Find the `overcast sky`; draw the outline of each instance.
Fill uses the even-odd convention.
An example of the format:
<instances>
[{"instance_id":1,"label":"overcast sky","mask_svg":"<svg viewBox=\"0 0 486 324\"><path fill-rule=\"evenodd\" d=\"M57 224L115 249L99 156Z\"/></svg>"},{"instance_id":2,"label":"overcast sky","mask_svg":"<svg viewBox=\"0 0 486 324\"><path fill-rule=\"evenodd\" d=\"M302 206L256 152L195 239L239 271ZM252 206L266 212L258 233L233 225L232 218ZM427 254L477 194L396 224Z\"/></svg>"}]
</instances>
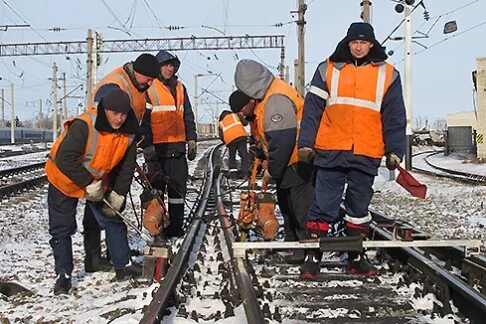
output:
<instances>
[{"instance_id":1,"label":"overcast sky","mask_svg":"<svg viewBox=\"0 0 486 324\"><path fill-rule=\"evenodd\" d=\"M121 0L95 0L73 1L46 0L42 1L22 0L1 0L0 5L0 25L27 24L32 28L0 28L0 41L5 44L34 42L84 40L89 27L101 32L105 39L131 39L169 37L238 35L285 35L286 65L290 65L290 81L293 81L293 62L297 55L296 18L291 12L296 10L297 0L234 1L224 0L185 1ZM476 67L476 57L486 56L486 0L424 0L431 19L427 22L423 18L424 8L418 7L413 16L415 36L427 34L428 38L415 39L422 45L414 44L413 69L413 119L426 116L430 121L446 117L447 113L473 110L473 87L470 74ZM53 61L59 66L59 76L66 71L69 91L85 82L85 55L54 55L50 56L0 57L0 76L14 83L16 114L22 119L32 119L39 111L39 99L43 99L44 113L52 92L51 80ZM248 58L263 62L277 75L276 67L280 59L280 51L276 49L261 50L189 51L176 53L183 62L179 74L194 102L194 74L219 73L221 78L207 76L198 78L199 93L204 92L199 101L200 120L208 122L219 98L226 101L233 87L233 72L238 59ZM326 59L345 35L349 24L360 19L360 0L307 0L305 49L306 63L306 84L310 81L318 63ZM404 17L394 11L396 3L391 0L373 0L372 22L378 39L382 42ZM105 54L97 76L102 76L116 67L134 59L139 53ZM402 41L387 41L385 45L395 53L388 60L402 72L404 48ZM459 31L448 35L442 34L443 24L450 20L456 20ZM70 99L67 104L71 114L75 114L78 104L84 104L84 99ZM6 89L6 100L10 102L9 81L0 81L0 86ZM403 36L405 31L401 27L392 36ZM83 96L83 91L78 89L72 95ZM169 26L185 27L178 30L168 30ZM224 104L218 103L218 111L226 108ZM59 88L59 98L63 94Z\"/></svg>"}]
</instances>

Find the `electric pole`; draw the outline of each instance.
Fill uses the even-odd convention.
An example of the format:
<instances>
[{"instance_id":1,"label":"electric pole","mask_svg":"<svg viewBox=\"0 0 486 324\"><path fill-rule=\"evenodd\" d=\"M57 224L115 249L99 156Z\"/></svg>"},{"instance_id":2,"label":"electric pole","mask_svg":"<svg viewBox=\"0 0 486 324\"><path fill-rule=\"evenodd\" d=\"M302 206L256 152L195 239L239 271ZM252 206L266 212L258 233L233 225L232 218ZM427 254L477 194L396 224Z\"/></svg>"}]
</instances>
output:
<instances>
[{"instance_id":1,"label":"electric pole","mask_svg":"<svg viewBox=\"0 0 486 324\"><path fill-rule=\"evenodd\" d=\"M195 74L194 77L195 92L194 99L194 104L195 110L194 108L195 120L196 131L197 133L199 129L198 124L198 85L198 74Z\"/></svg>"},{"instance_id":2,"label":"electric pole","mask_svg":"<svg viewBox=\"0 0 486 324\"><path fill-rule=\"evenodd\" d=\"M11 143L14 144L15 142L15 120L14 101L14 85L11 81Z\"/></svg>"},{"instance_id":3,"label":"electric pole","mask_svg":"<svg viewBox=\"0 0 486 324\"><path fill-rule=\"evenodd\" d=\"M2 87L1 92L1 101L2 99L1 108L2 114L1 127L5 127L5 101L4 90Z\"/></svg>"},{"instance_id":4,"label":"electric pole","mask_svg":"<svg viewBox=\"0 0 486 324\"><path fill-rule=\"evenodd\" d=\"M53 91L52 94L52 100L53 122L53 142L55 142L57 138L57 122L58 124L57 117L57 85L58 87L57 80L57 67L56 63L53 63L53 68L52 82L53 82L52 87Z\"/></svg>"},{"instance_id":5,"label":"electric pole","mask_svg":"<svg viewBox=\"0 0 486 324\"><path fill-rule=\"evenodd\" d=\"M90 29L88 29L87 44L87 75L86 84L86 109L90 108L93 104L94 77L93 72L94 67L95 69L94 59L96 55L94 52L94 44L95 42L93 36L93 31Z\"/></svg>"},{"instance_id":6,"label":"electric pole","mask_svg":"<svg viewBox=\"0 0 486 324\"><path fill-rule=\"evenodd\" d=\"M40 128L45 128L44 125L43 106L42 108L42 99L39 99L40 115L39 129Z\"/></svg>"},{"instance_id":7,"label":"electric pole","mask_svg":"<svg viewBox=\"0 0 486 324\"><path fill-rule=\"evenodd\" d=\"M404 101L406 109L406 119L407 117L406 126L406 147L405 166L407 170L412 170L412 134L413 136L412 127L412 31L412 14L411 5L405 4L405 48L404 71Z\"/></svg>"},{"instance_id":8,"label":"electric pole","mask_svg":"<svg viewBox=\"0 0 486 324\"><path fill-rule=\"evenodd\" d=\"M362 9L361 17L364 22L372 24L371 23L371 6L372 4L370 0L363 0L360 5L361 5Z\"/></svg>"},{"instance_id":9,"label":"electric pole","mask_svg":"<svg viewBox=\"0 0 486 324\"><path fill-rule=\"evenodd\" d=\"M66 74L64 71L62 75L63 81L63 97L62 101L63 121L65 121L68 119L67 104L67 87Z\"/></svg>"},{"instance_id":10,"label":"electric pole","mask_svg":"<svg viewBox=\"0 0 486 324\"><path fill-rule=\"evenodd\" d=\"M305 26L306 22L304 17L307 6L304 0L299 0L298 5L298 18L297 22L298 30L298 53L297 66L298 72L296 75L295 86L298 93L302 96L304 96L305 86L305 61L304 42Z\"/></svg>"}]
</instances>

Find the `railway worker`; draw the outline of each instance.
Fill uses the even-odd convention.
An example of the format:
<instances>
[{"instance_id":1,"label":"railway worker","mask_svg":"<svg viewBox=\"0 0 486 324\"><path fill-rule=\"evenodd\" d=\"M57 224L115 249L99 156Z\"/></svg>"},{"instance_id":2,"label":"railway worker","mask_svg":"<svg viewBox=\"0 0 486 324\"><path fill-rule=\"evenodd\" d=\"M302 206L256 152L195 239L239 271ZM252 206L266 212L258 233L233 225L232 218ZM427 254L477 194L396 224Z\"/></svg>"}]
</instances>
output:
<instances>
[{"instance_id":1,"label":"railway worker","mask_svg":"<svg viewBox=\"0 0 486 324\"><path fill-rule=\"evenodd\" d=\"M229 171L237 169L236 152L238 152L241 162L240 167L237 172L237 177L239 178L248 179L249 173L249 157L247 147L247 134L244 127L249 123L241 116L228 110L224 110L219 117L219 136L228 148L229 154ZM238 94L238 92L233 92L229 99L230 107L235 100L234 99Z\"/></svg>"},{"instance_id":2,"label":"railway worker","mask_svg":"<svg viewBox=\"0 0 486 324\"><path fill-rule=\"evenodd\" d=\"M168 193L168 209L170 217L170 225L163 233L167 238L180 237L183 233L184 207L184 201L187 189L188 170L187 159L191 160L195 159L197 151L197 136L194 116L190 101L185 87L176 74L181 63L177 57L166 51L162 50L156 54L159 65L159 75L147 92L148 108L142 122L142 127L145 138L141 145L143 148L145 161L148 165L150 181L156 181L154 187ZM156 180L151 177L155 174L163 175ZM187 158L186 160L186 145L187 143Z\"/></svg>"},{"instance_id":3,"label":"railway worker","mask_svg":"<svg viewBox=\"0 0 486 324\"><path fill-rule=\"evenodd\" d=\"M145 93L159 73L159 65L157 59L151 54L144 53L138 56L134 62L128 62L112 71L102 78L95 88L94 95L95 106L110 90L117 89L121 89L129 95L131 106L139 124L146 108L146 102ZM108 258L102 257L100 239L100 227L93 214L91 208L86 207L83 222L84 245L86 254L84 262L86 272L109 271L113 268ZM117 170L114 170L111 176L116 177Z\"/></svg>"},{"instance_id":4,"label":"railway worker","mask_svg":"<svg viewBox=\"0 0 486 324\"><path fill-rule=\"evenodd\" d=\"M392 65L385 62L387 56L380 44L375 38L373 27L367 23L358 22L350 25L346 36L337 46L333 54L325 61L319 64L311 82L310 89L305 99L301 129L298 141L299 159L317 167L314 201L309 213L307 225L312 238L326 236L330 225L344 219L347 236L366 235L371 218L368 209L373 193L372 186L383 156L386 156L386 165L391 171L400 163L405 151L405 137L406 117L399 74ZM349 253L347 272L368 275L375 275L377 271L367 260L363 253ZM301 279L312 279L319 274L319 264L322 254L315 250L309 250L301 267ZM339 212L344 191L344 200L345 214Z\"/></svg>"},{"instance_id":5,"label":"railway worker","mask_svg":"<svg viewBox=\"0 0 486 324\"><path fill-rule=\"evenodd\" d=\"M306 238L306 217L312 201L313 189L311 181L312 166L298 162L296 140L299 129L304 100L293 87L274 75L264 65L252 60L242 60L237 64L234 77L236 86L244 95L239 98L239 104L234 103L232 107L233 111L237 111L236 106L241 107L239 111L250 123L252 130L252 136L259 142L268 161L268 168L265 172L264 177L267 182L272 179L276 180L277 196L278 203L284 219L285 241L298 241ZM296 262L303 262L303 251L297 251L289 258Z\"/></svg>"},{"instance_id":6,"label":"railway worker","mask_svg":"<svg viewBox=\"0 0 486 324\"><path fill-rule=\"evenodd\" d=\"M97 109L93 108L82 114L66 122L64 132L53 145L45 169L49 183L48 194L49 231L51 235L50 244L53 250L55 262L55 271L58 276L54 286L54 294L67 294L71 288L71 276L73 269L73 259L71 237L76 231L76 211L77 203L80 198L86 198L87 204L93 211L99 224L106 229L106 238L117 279L122 280L131 275L138 275L141 270L134 265L129 265L129 249L126 226L121 219L116 217L116 212L101 201L105 198L117 211L121 210L130 187L135 167L136 151L135 135L140 130L135 115L131 108L129 96L120 89L109 90L99 103ZM120 169L115 179L109 177L115 168Z\"/></svg>"}]
</instances>

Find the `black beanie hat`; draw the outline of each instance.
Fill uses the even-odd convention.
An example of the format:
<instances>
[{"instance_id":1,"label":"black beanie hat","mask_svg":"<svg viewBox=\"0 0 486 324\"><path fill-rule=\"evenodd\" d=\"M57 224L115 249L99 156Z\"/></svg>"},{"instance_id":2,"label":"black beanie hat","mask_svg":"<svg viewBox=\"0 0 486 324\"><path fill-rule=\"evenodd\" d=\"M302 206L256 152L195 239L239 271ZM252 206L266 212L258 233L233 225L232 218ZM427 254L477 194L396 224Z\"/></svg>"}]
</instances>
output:
<instances>
[{"instance_id":1,"label":"black beanie hat","mask_svg":"<svg viewBox=\"0 0 486 324\"><path fill-rule=\"evenodd\" d=\"M137 57L137 58L133 64L133 67L134 71L148 77L154 78L158 77L158 76L160 72L158 60L157 61L156 57L151 54L144 53Z\"/></svg>"},{"instance_id":2,"label":"black beanie hat","mask_svg":"<svg viewBox=\"0 0 486 324\"><path fill-rule=\"evenodd\" d=\"M105 110L109 110L123 113L127 113L131 110L131 106L130 99L127 93L122 90L118 88L108 91L106 95L102 99L100 103Z\"/></svg>"},{"instance_id":3,"label":"black beanie hat","mask_svg":"<svg viewBox=\"0 0 486 324\"><path fill-rule=\"evenodd\" d=\"M352 23L348 29L346 37L346 42L349 42L355 40L360 40L367 41L374 44L377 43L372 25L368 23L360 22L354 22L356 23Z\"/></svg>"},{"instance_id":4,"label":"black beanie hat","mask_svg":"<svg viewBox=\"0 0 486 324\"><path fill-rule=\"evenodd\" d=\"M236 90L230 95L229 100L229 104L233 112L236 113L240 112L243 107L252 99L248 96L239 90Z\"/></svg>"}]
</instances>

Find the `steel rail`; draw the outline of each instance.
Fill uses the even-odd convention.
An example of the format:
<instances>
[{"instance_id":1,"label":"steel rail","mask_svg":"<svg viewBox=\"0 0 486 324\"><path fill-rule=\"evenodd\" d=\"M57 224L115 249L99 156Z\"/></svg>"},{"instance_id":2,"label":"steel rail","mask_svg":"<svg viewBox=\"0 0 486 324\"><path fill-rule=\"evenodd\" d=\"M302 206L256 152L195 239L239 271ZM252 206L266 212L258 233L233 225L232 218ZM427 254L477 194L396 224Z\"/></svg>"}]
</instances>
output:
<instances>
[{"instance_id":1,"label":"steel rail","mask_svg":"<svg viewBox=\"0 0 486 324\"><path fill-rule=\"evenodd\" d=\"M227 214L223 203L222 192L220 184L222 178L222 174L220 174L216 183L217 201L217 208L225 239L231 258L232 273L234 274L248 323L257 323L255 324L266 323L254 289L252 281L246 270L245 262L243 257L234 256L233 249L233 244L235 241L235 236L232 229L235 224L230 222L229 216Z\"/></svg>"},{"instance_id":2,"label":"steel rail","mask_svg":"<svg viewBox=\"0 0 486 324\"><path fill-rule=\"evenodd\" d=\"M462 314L470 319L474 323L482 323L486 317L486 297L453 274L421 253L417 249L411 248L397 248L392 251L403 253L406 259L408 264L412 266L433 279L434 282L440 283L442 287L447 289L443 293L451 299L460 310ZM388 230L380 227L375 220L370 224L370 228L373 232L375 238L389 240L393 239L393 234ZM376 212L370 211L374 218L387 218ZM446 300L443 305L446 309L450 308Z\"/></svg>"},{"instance_id":3,"label":"steel rail","mask_svg":"<svg viewBox=\"0 0 486 324\"><path fill-rule=\"evenodd\" d=\"M214 167L212 163L214 157L214 153L217 147L213 147L208 156L208 174L204 185L205 187L201 194L201 198L199 200L199 204L196 210L196 217L186 233L185 238L176 256L170 266L166 274L159 287L155 293L152 300L142 318L140 323L160 323L163 317L169 301L175 290L182 276L194 244L201 225L207 202L213 185Z\"/></svg>"},{"instance_id":4,"label":"steel rail","mask_svg":"<svg viewBox=\"0 0 486 324\"><path fill-rule=\"evenodd\" d=\"M17 192L33 187L37 186L44 183L47 179L47 175L42 175L42 176L16 183L0 187L0 198L2 198L10 196Z\"/></svg>"},{"instance_id":5,"label":"steel rail","mask_svg":"<svg viewBox=\"0 0 486 324\"><path fill-rule=\"evenodd\" d=\"M41 162L27 165L19 167L6 169L0 170L0 179L1 179L8 176L21 173L35 170L43 168L45 164L45 160L44 162Z\"/></svg>"}]
</instances>

